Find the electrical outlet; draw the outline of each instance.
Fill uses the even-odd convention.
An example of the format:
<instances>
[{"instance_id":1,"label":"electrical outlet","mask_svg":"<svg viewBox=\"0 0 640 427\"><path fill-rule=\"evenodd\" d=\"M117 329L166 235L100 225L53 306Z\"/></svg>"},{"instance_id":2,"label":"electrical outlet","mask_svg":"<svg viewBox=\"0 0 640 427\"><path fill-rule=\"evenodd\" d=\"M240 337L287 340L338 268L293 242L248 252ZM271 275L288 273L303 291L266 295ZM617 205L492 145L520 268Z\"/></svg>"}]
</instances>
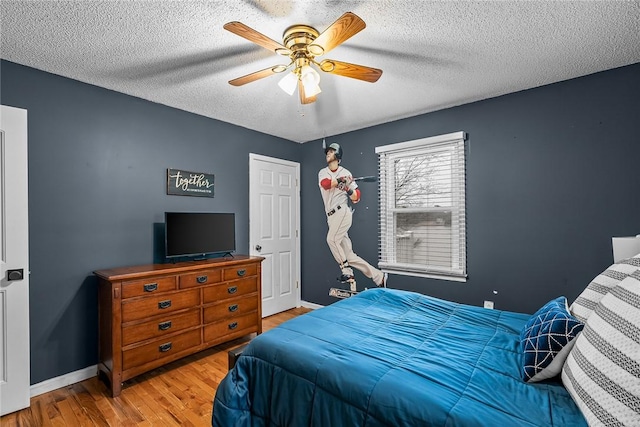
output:
<instances>
[{"instance_id":1,"label":"electrical outlet","mask_svg":"<svg viewBox=\"0 0 640 427\"><path fill-rule=\"evenodd\" d=\"M494 302L492 301L485 300L484 303L484 308L489 309L493 309L494 307Z\"/></svg>"}]
</instances>

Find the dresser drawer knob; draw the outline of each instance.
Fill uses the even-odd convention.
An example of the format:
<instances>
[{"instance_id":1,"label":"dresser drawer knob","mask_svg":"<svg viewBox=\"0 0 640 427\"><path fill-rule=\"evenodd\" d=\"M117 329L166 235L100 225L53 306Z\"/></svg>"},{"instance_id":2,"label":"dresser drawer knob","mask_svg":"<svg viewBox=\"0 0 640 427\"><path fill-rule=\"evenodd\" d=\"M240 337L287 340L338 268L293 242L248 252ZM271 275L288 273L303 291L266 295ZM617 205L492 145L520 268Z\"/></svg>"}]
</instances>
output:
<instances>
[{"instance_id":1,"label":"dresser drawer knob","mask_svg":"<svg viewBox=\"0 0 640 427\"><path fill-rule=\"evenodd\" d=\"M162 352L166 352L172 349L172 343L170 342L168 343L166 343L159 346L159 351Z\"/></svg>"},{"instance_id":2,"label":"dresser drawer knob","mask_svg":"<svg viewBox=\"0 0 640 427\"><path fill-rule=\"evenodd\" d=\"M152 283L148 284L145 284L144 287L144 291L147 292L152 292L157 290L158 288L158 284L156 283Z\"/></svg>"},{"instance_id":3,"label":"dresser drawer knob","mask_svg":"<svg viewBox=\"0 0 640 427\"><path fill-rule=\"evenodd\" d=\"M208 279L208 276L206 275L202 275L204 276L198 276L196 279L197 282L201 284L206 283Z\"/></svg>"},{"instance_id":4,"label":"dresser drawer knob","mask_svg":"<svg viewBox=\"0 0 640 427\"><path fill-rule=\"evenodd\" d=\"M242 277L246 274L246 270L244 269L239 269L241 270L237 270L237 275L241 277Z\"/></svg>"},{"instance_id":5,"label":"dresser drawer knob","mask_svg":"<svg viewBox=\"0 0 640 427\"><path fill-rule=\"evenodd\" d=\"M232 330L237 328L238 324L237 322L232 322L234 323L230 323L228 326L229 329Z\"/></svg>"},{"instance_id":6,"label":"dresser drawer knob","mask_svg":"<svg viewBox=\"0 0 640 427\"><path fill-rule=\"evenodd\" d=\"M165 331L166 330L170 329L172 325L172 323L171 321L168 321L160 323L158 325L159 330Z\"/></svg>"},{"instance_id":7,"label":"dresser drawer knob","mask_svg":"<svg viewBox=\"0 0 640 427\"><path fill-rule=\"evenodd\" d=\"M234 304L228 307L229 312L234 312L238 310L238 304Z\"/></svg>"},{"instance_id":8,"label":"dresser drawer knob","mask_svg":"<svg viewBox=\"0 0 640 427\"><path fill-rule=\"evenodd\" d=\"M233 286L228 288L228 292L229 294L233 294L237 292L238 289L237 286Z\"/></svg>"},{"instance_id":9,"label":"dresser drawer knob","mask_svg":"<svg viewBox=\"0 0 640 427\"><path fill-rule=\"evenodd\" d=\"M163 300L165 301L160 301L158 304L158 308L161 309L165 309L171 307L171 300Z\"/></svg>"}]
</instances>

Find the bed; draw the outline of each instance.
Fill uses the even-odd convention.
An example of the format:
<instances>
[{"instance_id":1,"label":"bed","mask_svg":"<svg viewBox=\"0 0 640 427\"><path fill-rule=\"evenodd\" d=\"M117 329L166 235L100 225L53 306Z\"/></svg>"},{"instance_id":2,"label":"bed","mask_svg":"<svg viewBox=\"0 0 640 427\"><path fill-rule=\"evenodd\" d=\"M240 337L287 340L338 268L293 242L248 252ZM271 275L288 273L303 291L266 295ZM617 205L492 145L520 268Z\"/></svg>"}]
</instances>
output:
<instances>
[{"instance_id":1,"label":"bed","mask_svg":"<svg viewBox=\"0 0 640 427\"><path fill-rule=\"evenodd\" d=\"M535 382L523 381L521 335L531 315L458 304L416 293L391 289L375 288L290 320L252 340L217 389L213 404L212 425L217 427L246 426L368 426L587 426L587 421L558 376Z\"/></svg>"}]
</instances>

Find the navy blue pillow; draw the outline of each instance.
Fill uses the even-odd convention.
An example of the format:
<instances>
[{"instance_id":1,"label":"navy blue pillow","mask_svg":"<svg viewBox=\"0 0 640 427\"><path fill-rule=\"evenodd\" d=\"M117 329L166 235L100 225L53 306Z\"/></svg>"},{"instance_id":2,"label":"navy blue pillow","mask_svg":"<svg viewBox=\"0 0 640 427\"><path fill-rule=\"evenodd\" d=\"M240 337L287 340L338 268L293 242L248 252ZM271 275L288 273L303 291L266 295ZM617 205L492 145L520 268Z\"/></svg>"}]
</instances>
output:
<instances>
[{"instance_id":1,"label":"navy blue pillow","mask_svg":"<svg viewBox=\"0 0 640 427\"><path fill-rule=\"evenodd\" d=\"M520 339L523 356L522 360L523 366L522 375L525 382L534 382L553 377L559 374L578 334L582 331L584 324L570 314L566 298L562 296L549 302L532 315L521 331Z\"/></svg>"}]
</instances>

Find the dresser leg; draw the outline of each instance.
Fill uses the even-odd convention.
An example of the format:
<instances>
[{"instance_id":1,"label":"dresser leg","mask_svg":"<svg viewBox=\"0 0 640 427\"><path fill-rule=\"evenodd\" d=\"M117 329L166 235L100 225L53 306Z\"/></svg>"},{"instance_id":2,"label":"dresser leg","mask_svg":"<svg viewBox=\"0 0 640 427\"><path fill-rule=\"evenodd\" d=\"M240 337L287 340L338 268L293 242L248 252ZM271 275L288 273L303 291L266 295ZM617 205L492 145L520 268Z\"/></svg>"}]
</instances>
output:
<instances>
[{"instance_id":1,"label":"dresser leg","mask_svg":"<svg viewBox=\"0 0 640 427\"><path fill-rule=\"evenodd\" d=\"M116 397L120 395L122 388L122 383L120 379L120 375L113 375L109 372L107 372L101 369L98 369L98 379L104 383L111 395L111 397Z\"/></svg>"},{"instance_id":2,"label":"dresser leg","mask_svg":"<svg viewBox=\"0 0 640 427\"><path fill-rule=\"evenodd\" d=\"M112 376L111 385L111 393L112 397L117 397L120 395L122 388L121 374L116 374Z\"/></svg>"}]
</instances>

